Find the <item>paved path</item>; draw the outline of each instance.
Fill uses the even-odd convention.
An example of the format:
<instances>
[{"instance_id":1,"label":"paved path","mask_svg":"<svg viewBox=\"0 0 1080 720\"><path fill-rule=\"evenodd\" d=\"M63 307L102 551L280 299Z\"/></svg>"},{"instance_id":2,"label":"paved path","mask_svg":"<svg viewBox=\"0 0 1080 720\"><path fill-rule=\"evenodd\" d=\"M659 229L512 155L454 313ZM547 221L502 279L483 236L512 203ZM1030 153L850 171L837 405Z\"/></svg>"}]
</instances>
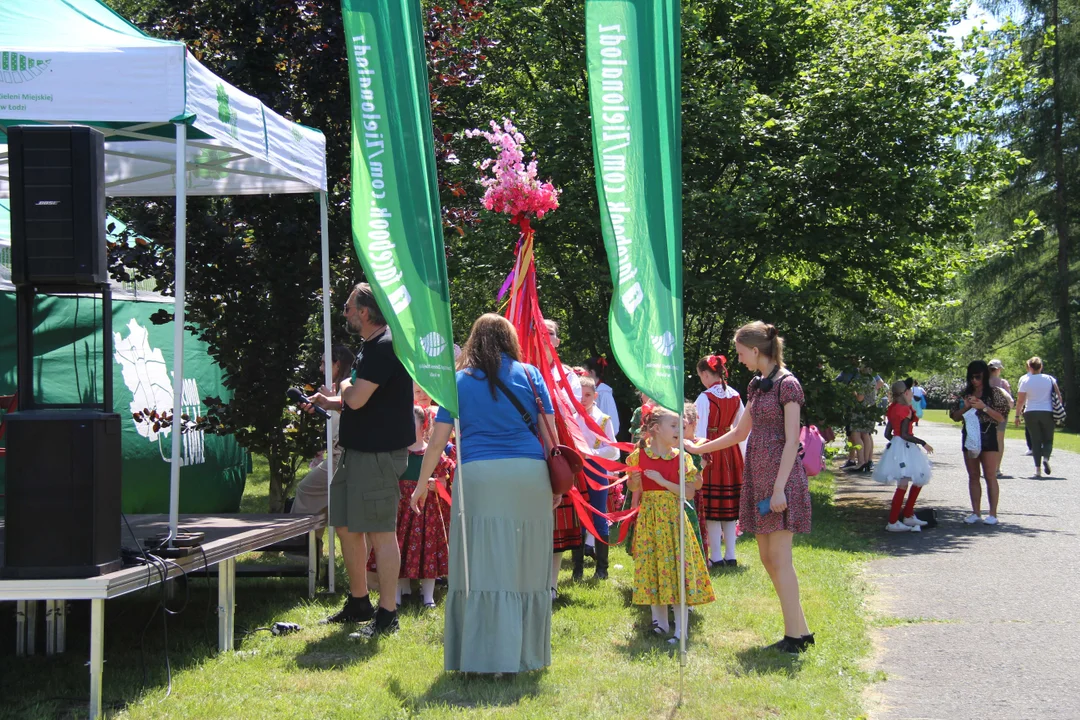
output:
<instances>
[{"instance_id":1,"label":"paved path","mask_svg":"<svg viewBox=\"0 0 1080 720\"><path fill-rule=\"evenodd\" d=\"M1080 455L1055 450L1052 460L1052 478L1028 479L1035 469L1022 440L1008 440L1002 471L1014 479L1001 479L1000 526L966 525L961 521L970 511L966 475L961 456L959 426L926 423L916 433L936 447L933 479L920 496L917 506L938 508L940 526L915 534L886 534L883 529L891 490L866 479L853 482L857 488L880 499L882 510L882 548L891 556L871 563L869 571L880 592L875 605L883 613L912 622L880 630L878 666L887 678L872 689L880 701L871 716L877 720L1029 718L1048 719L1080 718L1080 541Z\"/></svg>"}]
</instances>

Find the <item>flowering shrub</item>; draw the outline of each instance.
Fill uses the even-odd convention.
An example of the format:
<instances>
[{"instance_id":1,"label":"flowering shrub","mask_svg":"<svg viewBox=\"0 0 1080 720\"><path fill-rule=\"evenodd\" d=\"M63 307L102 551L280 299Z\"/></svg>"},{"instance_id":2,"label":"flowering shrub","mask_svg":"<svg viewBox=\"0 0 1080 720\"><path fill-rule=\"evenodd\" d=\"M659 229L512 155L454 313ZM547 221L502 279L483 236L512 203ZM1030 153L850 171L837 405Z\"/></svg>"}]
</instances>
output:
<instances>
[{"instance_id":1,"label":"flowering shrub","mask_svg":"<svg viewBox=\"0 0 1080 720\"><path fill-rule=\"evenodd\" d=\"M963 390L965 386L965 380L963 376L931 375L924 380L920 380L920 384L926 393L928 408L935 409L946 408L953 403Z\"/></svg>"},{"instance_id":2,"label":"flowering shrub","mask_svg":"<svg viewBox=\"0 0 1080 720\"><path fill-rule=\"evenodd\" d=\"M523 219L530 215L541 218L548 212L558 208L559 191L549 182L540 182L537 178L537 163L535 156L526 163L522 149L525 139L509 119L504 119L501 127L494 121L490 122L491 132L476 129L466 130L466 138L484 137L498 156L486 159L478 167L483 171L492 170L492 176L481 177L480 184L486 188L483 200L484 207L492 211L512 215L512 221Z\"/></svg>"}]
</instances>

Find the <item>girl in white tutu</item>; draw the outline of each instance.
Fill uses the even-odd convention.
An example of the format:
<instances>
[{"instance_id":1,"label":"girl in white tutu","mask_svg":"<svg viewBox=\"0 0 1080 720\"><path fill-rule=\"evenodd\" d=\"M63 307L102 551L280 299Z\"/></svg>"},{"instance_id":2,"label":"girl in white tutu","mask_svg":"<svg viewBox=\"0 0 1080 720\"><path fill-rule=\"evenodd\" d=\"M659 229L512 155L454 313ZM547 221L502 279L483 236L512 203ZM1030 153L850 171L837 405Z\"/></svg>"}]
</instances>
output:
<instances>
[{"instance_id":1,"label":"girl in white tutu","mask_svg":"<svg viewBox=\"0 0 1080 720\"><path fill-rule=\"evenodd\" d=\"M912 404L912 391L902 379L891 385L892 400L887 410L885 436L890 442L873 472L873 479L883 483L895 483L897 487L893 498L886 530L892 532L919 532L925 523L914 516L914 505L922 487L930 481L931 467L927 454L933 454L933 447L910 433L917 416ZM905 505L905 493L908 499Z\"/></svg>"}]
</instances>

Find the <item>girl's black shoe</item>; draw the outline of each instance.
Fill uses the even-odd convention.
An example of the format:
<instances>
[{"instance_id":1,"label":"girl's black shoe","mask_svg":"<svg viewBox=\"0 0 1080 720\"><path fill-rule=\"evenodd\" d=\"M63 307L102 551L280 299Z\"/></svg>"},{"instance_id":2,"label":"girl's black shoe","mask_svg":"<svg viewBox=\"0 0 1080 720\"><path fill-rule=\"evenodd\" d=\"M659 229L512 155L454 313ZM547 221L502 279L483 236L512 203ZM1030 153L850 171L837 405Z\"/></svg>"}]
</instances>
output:
<instances>
[{"instance_id":1,"label":"girl's black shoe","mask_svg":"<svg viewBox=\"0 0 1080 720\"><path fill-rule=\"evenodd\" d=\"M814 634L810 633L801 637L796 641L797 645L797 652L804 652L809 649L809 647L815 644Z\"/></svg>"}]
</instances>

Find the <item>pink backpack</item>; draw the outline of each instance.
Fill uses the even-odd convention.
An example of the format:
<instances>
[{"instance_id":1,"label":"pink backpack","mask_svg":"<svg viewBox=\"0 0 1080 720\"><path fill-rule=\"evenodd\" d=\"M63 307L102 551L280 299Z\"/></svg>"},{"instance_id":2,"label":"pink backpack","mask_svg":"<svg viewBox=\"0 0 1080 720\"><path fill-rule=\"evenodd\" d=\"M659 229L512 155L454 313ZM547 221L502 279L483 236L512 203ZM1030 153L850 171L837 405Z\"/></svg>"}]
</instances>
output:
<instances>
[{"instance_id":1,"label":"pink backpack","mask_svg":"<svg viewBox=\"0 0 1080 720\"><path fill-rule=\"evenodd\" d=\"M817 475L822 471L824 464L824 441L817 427L813 425L802 426L800 433L800 441L802 449L801 458L807 476L812 477Z\"/></svg>"}]
</instances>

